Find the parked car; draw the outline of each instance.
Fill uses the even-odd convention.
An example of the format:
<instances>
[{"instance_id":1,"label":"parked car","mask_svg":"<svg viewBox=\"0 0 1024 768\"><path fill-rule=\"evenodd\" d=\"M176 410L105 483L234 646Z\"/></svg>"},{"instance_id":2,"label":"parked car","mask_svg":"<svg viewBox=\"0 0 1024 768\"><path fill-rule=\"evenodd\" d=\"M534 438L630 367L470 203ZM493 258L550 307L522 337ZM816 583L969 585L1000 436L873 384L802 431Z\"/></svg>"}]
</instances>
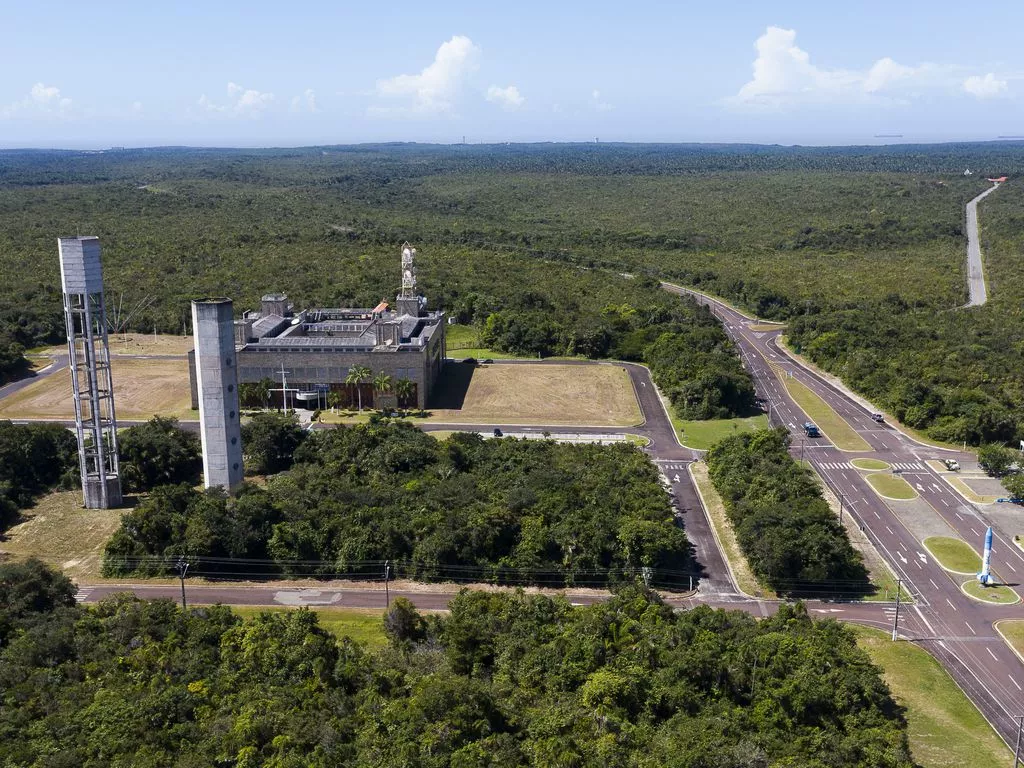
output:
<instances>
[{"instance_id":1,"label":"parked car","mask_svg":"<svg viewBox=\"0 0 1024 768\"><path fill-rule=\"evenodd\" d=\"M960 466L957 460L951 459L944 459L943 463L949 471L960 471Z\"/></svg>"},{"instance_id":2,"label":"parked car","mask_svg":"<svg viewBox=\"0 0 1024 768\"><path fill-rule=\"evenodd\" d=\"M493 432L493 436L495 437L499 437L499 438L503 436L503 431L499 428L494 428Z\"/></svg>"}]
</instances>

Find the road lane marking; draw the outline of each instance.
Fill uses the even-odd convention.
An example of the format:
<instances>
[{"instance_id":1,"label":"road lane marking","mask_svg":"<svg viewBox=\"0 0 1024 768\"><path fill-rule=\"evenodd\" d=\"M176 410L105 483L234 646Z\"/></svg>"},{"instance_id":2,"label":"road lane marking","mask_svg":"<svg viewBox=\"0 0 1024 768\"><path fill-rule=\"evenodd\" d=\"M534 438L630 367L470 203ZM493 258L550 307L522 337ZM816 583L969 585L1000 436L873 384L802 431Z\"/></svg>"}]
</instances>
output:
<instances>
[{"instance_id":1,"label":"road lane marking","mask_svg":"<svg viewBox=\"0 0 1024 768\"><path fill-rule=\"evenodd\" d=\"M971 632L975 635L977 634L976 632L969 622L965 622L966 625Z\"/></svg>"},{"instance_id":2,"label":"road lane marking","mask_svg":"<svg viewBox=\"0 0 1024 768\"><path fill-rule=\"evenodd\" d=\"M976 536L979 535L980 535L972 526L970 529Z\"/></svg>"},{"instance_id":3,"label":"road lane marking","mask_svg":"<svg viewBox=\"0 0 1024 768\"><path fill-rule=\"evenodd\" d=\"M986 647L987 651L994 660L998 661L998 657L994 654L991 648Z\"/></svg>"},{"instance_id":4,"label":"road lane marking","mask_svg":"<svg viewBox=\"0 0 1024 768\"><path fill-rule=\"evenodd\" d=\"M918 568L921 569L922 567L921 562L917 560L914 561Z\"/></svg>"},{"instance_id":5,"label":"road lane marking","mask_svg":"<svg viewBox=\"0 0 1024 768\"><path fill-rule=\"evenodd\" d=\"M1006 562L1005 565L1012 571L1016 572L1016 569L1008 562Z\"/></svg>"},{"instance_id":6,"label":"road lane marking","mask_svg":"<svg viewBox=\"0 0 1024 768\"><path fill-rule=\"evenodd\" d=\"M889 533L894 535L894 531L887 525L886 524L886 528L889 532Z\"/></svg>"},{"instance_id":7,"label":"road lane marking","mask_svg":"<svg viewBox=\"0 0 1024 768\"><path fill-rule=\"evenodd\" d=\"M964 519L960 513L958 512L956 512L954 513L957 518L962 521Z\"/></svg>"},{"instance_id":8,"label":"road lane marking","mask_svg":"<svg viewBox=\"0 0 1024 768\"><path fill-rule=\"evenodd\" d=\"M938 587L938 586L930 577L929 580L932 585L937 591Z\"/></svg>"},{"instance_id":9,"label":"road lane marking","mask_svg":"<svg viewBox=\"0 0 1024 768\"><path fill-rule=\"evenodd\" d=\"M958 610L954 604L947 598L946 597L946 601L954 611Z\"/></svg>"},{"instance_id":10,"label":"road lane marking","mask_svg":"<svg viewBox=\"0 0 1024 768\"><path fill-rule=\"evenodd\" d=\"M1012 683L1016 686L1019 691L1024 690L1021 687L1013 677L1012 675L1008 675L1008 676Z\"/></svg>"}]
</instances>

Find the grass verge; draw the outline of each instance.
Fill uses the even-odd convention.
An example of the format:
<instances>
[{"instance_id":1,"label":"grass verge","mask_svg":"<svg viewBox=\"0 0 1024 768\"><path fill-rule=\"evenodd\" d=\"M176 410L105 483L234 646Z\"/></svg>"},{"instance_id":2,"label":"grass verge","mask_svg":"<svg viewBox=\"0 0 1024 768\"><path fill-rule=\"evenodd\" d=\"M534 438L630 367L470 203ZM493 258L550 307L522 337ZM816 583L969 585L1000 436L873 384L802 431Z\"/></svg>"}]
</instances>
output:
<instances>
[{"instance_id":1,"label":"grass verge","mask_svg":"<svg viewBox=\"0 0 1024 768\"><path fill-rule=\"evenodd\" d=\"M837 448L844 451L870 451L871 447L831 406L804 384L781 373L779 376L791 397L814 424L818 426Z\"/></svg>"},{"instance_id":2,"label":"grass verge","mask_svg":"<svg viewBox=\"0 0 1024 768\"><path fill-rule=\"evenodd\" d=\"M975 768L1003 768L1012 756L1009 750L976 708L937 661L924 650L907 642L892 642L887 632L858 626L851 626L857 637L858 644L883 671L883 676L897 702L905 707L911 751L916 762L924 768L959 768L966 765Z\"/></svg>"},{"instance_id":3,"label":"grass verge","mask_svg":"<svg viewBox=\"0 0 1024 768\"><path fill-rule=\"evenodd\" d=\"M961 584L961 590L971 597L984 602L1005 605L1010 605L1019 602L1020 598L1014 590L1004 585L998 585L984 586L976 580L972 579Z\"/></svg>"},{"instance_id":4,"label":"grass verge","mask_svg":"<svg viewBox=\"0 0 1024 768\"><path fill-rule=\"evenodd\" d=\"M851 464L856 468L863 470L873 471L882 470L888 470L892 467L886 462L878 459L868 458L858 458L852 460Z\"/></svg>"},{"instance_id":5,"label":"grass verge","mask_svg":"<svg viewBox=\"0 0 1024 768\"><path fill-rule=\"evenodd\" d=\"M683 420L676 417L670 408L671 418L680 440L685 446L699 450L707 450L722 439L738 433L754 431L768 428L767 416L763 414L757 416L728 419L719 419L698 421L692 420Z\"/></svg>"},{"instance_id":6,"label":"grass verge","mask_svg":"<svg viewBox=\"0 0 1024 768\"><path fill-rule=\"evenodd\" d=\"M900 477L882 472L876 472L866 475L866 480L876 493L884 498L900 500L909 500L917 498L918 494L908 482Z\"/></svg>"},{"instance_id":7,"label":"grass verge","mask_svg":"<svg viewBox=\"0 0 1024 768\"><path fill-rule=\"evenodd\" d=\"M1024 619L1015 619L996 622L994 626L997 631L1004 640L1024 662Z\"/></svg>"},{"instance_id":8,"label":"grass verge","mask_svg":"<svg viewBox=\"0 0 1024 768\"><path fill-rule=\"evenodd\" d=\"M944 479L960 493L965 498L971 503L985 504L994 503L998 497L982 495L975 492L962 478L946 476Z\"/></svg>"},{"instance_id":9,"label":"grass verge","mask_svg":"<svg viewBox=\"0 0 1024 768\"><path fill-rule=\"evenodd\" d=\"M943 569L956 573L968 575L977 573L981 568L981 558L970 545L959 539L935 536L924 539L923 543Z\"/></svg>"},{"instance_id":10,"label":"grass verge","mask_svg":"<svg viewBox=\"0 0 1024 768\"><path fill-rule=\"evenodd\" d=\"M387 643L382 621L383 612L379 609L365 608L312 607L308 608L317 614L320 625L338 638L347 637L365 645L372 650L384 647ZM298 609L286 607L243 606L232 606L232 611L248 621L264 612L278 613Z\"/></svg>"},{"instance_id":11,"label":"grass verge","mask_svg":"<svg viewBox=\"0 0 1024 768\"><path fill-rule=\"evenodd\" d=\"M718 541L738 587L742 592L756 597L773 598L778 597L771 589L763 585L758 581L740 548L731 523L728 518L723 501L711 482L706 464L702 462L691 463L689 470L701 497L715 531Z\"/></svg>"}]
</instances>

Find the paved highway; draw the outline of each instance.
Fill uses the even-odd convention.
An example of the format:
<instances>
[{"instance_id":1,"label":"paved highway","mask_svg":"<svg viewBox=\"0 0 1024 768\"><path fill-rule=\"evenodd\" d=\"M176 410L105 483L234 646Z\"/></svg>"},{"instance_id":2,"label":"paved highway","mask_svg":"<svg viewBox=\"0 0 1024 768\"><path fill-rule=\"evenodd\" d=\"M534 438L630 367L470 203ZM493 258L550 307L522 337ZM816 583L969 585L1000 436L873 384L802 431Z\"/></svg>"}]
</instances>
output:
<instances>
[{"instance_id":1,"label":"paved highway","mask_svg":"<svg viewBox=\"0 0 1024 768\"><path fill-rule=\"evenodd\" d=\"M977 206L980 201L1001 186L998 182L970 201L966 207L966 221L968 240L968 273L969 301L967 306L979 306L985 304L987 300L987 291L981 255L977 210Z\"/></svg>"},{"instance_id":2,"label":"paved highway","mask_svg":"<svg viewBox=\"0 0 1024 768\"><path fill-rule=\"evenodd\" d=\"M941 568L896 514L879 498L849 461L854 457L876 458L910 468L902 474L941 519L964 539L979 547L986 527L991 524L978 509L964 500L924 462L931 457L968 458L951 451L925 446L890 426L877 424L871 417L872 408L821 375L803 366L778 345L779 330L767 331L737 311L703 294L693 294L720 318L753 375L758 393L770 406L772 424L785 426L793 437L794 453L802 452L833 492L844 498L844 506L913 595L916 603L904 613L907 621L901 623L901 635L929 650L946 668L1009 745L1016 738L1018 716L1024 714L1024 663L1001 639L992 625L1003 618L1024 618L1020 605L998 606L970 599L959 587L969 576L957 577ZM838 450L826 437L805 440L800 425L808 419L788 395L777 370L807 386L839 413L870 446L868 451L850 452ZM995 527L994 568L1001 582L1015 584L1024 576L1024 553L1013 544L1008 533ZM864 606L845 606L837 618L860 621ZM666 288L677 293L693 293L667 284Z\"/></svg>"}]
</instances>

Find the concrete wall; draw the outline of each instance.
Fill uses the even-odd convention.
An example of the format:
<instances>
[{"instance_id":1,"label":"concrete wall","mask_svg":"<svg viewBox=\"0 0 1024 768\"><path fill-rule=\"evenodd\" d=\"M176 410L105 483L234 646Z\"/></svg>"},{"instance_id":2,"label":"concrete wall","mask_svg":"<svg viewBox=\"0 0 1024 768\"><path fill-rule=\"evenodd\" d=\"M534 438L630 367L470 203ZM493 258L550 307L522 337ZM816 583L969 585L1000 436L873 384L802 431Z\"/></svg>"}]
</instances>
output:
<instances>
[{"instance_id":1,"label":"concrete wall","mask_svg":"<svg viewBox=\"0 0 1024 768\"><path fill-rule=\"evenodd\" d=\"M205 486L234 490L243 480L242 447L241 442L237 366L234 339L234 323L232 303L229 299L211 299L192 302L192 310L195 345L194 366L200 418Z\"/></svg>"}]
</instances>

